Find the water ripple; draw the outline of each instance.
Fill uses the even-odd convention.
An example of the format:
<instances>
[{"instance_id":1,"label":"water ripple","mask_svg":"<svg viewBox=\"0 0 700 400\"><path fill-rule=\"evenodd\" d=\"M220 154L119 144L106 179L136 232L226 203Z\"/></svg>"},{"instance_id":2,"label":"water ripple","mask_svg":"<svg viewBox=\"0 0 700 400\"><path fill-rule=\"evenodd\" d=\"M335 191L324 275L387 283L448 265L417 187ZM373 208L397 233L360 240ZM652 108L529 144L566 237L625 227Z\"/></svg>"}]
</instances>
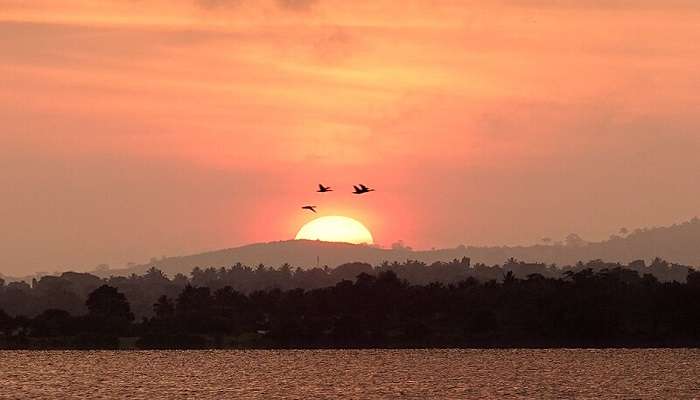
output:
<instances>
[{"instance_id":1,"label":"water ripple","mask_svg":"<svg viewBox=\"0 0 700 400\"><path fill-rule=\"evenodd\" d=\"M5 399L198 399L312 399L515 399L541 398L614 399L700 399L700 351L688 349L605 350L295 350L273 351L8 351L0 352L0 398Z\"/></svg>"}]
</instances>

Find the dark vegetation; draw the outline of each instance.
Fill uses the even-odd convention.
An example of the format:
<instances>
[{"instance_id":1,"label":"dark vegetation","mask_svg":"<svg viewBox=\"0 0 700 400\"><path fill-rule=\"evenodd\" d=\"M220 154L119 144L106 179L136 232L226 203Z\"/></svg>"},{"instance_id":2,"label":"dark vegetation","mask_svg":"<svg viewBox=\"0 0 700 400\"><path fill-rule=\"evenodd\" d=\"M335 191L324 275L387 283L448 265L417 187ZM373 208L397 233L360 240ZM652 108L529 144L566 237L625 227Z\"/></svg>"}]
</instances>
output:
<instances>
[{"instance_id":1,"label":"dark vegetation","mask_svg":"<svg viewBox=\"0 0 700 400\"><path fill-rule=\"evenodd\" d=\"M373 347L648 346L700 346L700 272L657 259L648 267L642 260L625 266L594 261L563 269L541 264L526 264L511 259L502 266L469 265L468 259L430 265L414 262L386 264L375 267L359 263L343 265L334 269L291 270L287 265L275 270L261 266L253 269L239 265L223 269L195 269L189 278L179 275L170 280L154 267L142 276L99 278L88 274L66 273L58 277L44 277L30 285L19 282L0 286L0 346L4 348L196 348Z\"/></svg>"},{"instance_id":2,"label":"dark vegetation","mask_svg":"<svg viewBox=\"0 0 700 400\"><path fill-rule=\"evenodd\" d=\"M589 268L595 271L625 268L638 272L642 276L650 273L663 282L672 281L685 282L690 267L666 262L657 258L648 265L640 260L625 265L597 260L561 268L540 263L524 263L511 258L501 265L488 266L483 264L471 265L468 258L446 262L437 262L430 265L416 261L408 261L401 263L383 263L375 267L364 263L349 263L333 268L292 269L288 264L275 269L261 265L253 268L238 264L225 268L196 268L187 276L178 273L171 279L158 269L152 267L142 275L118 276L103 278L87 273L66 272L58 276L45 276L39 279L33 279L30 284L22 281L6 283L0 278L0 308L11 315L21 315L32 317L50 308L64 309L73 315L85 314L88 310L85 304L88 294L103 285L114 287L125 295L137 319L153 316L153 304L163 294L174 300L188 284L197 287L207 287L213 291L228 286L239 292L247 294L257 291L274 289L287 290L300 288L308 290L332 286L344 280L353 280L360 274L377 275L382 272L394 271L400 280L405 280L414 285L426 285L434 282L453 284L472 277L480 282L501 281L507 272L512 271L516 278L524 279L533 274L539 274L547 278L559 278L569 271L576 272Z\"/></svg>"}]
</instances>

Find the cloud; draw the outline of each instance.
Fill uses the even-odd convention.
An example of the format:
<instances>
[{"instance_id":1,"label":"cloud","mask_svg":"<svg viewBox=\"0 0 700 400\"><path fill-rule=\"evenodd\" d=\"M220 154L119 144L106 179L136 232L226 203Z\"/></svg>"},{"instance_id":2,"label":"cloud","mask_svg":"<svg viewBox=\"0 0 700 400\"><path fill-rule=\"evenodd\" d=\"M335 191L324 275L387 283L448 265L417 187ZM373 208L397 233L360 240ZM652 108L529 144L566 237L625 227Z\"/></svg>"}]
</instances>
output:
<instances>
[{"instance_id":1,"label":"cloud","mask_svg":"<svg viewBox=\"0 0 700 400\"><path fill-rule=\"evenodd\" d=\"M700 142L697 94L700 30L694 13L673 9L654 13L619 0L591 0L591 4L631 5L626 12L600 12L593 8L566 10L579 4L571 1L510 0L494 5L472 1L344 2L340 0L150 0L144 1L72 0L59 7L54 0L35 0L4 9L0 37L0 182L14 193L0 198L0 218L11 235L0 240L7 267L45 268L66 263L89 265L144 259L161 252L169 254L286 237L297 228L298 202L308 201L295 186L312 187L325 178L345 188L361 178L397 202L356 204L354 197L338 197L337 210L376 214L368 220L388 242L402 237L418 247L463 243L518 243L543 236L560 237L573 230L589 238L606 237L623 225L661 224L697 214ZM426 184L444 188L439 197L416 190ZM277 194L260 208L255 193ZM292 177L288 165L298 165Z\"/></svg>"},{"instance_id":2,"label":"cloud","mask_svg":"<svg viewBox=\"0 0 700 400\"><path fill-rule=\"evenodd\" d=\"M230 6L238 6L241 2L241 0L196 0L196 3L202 7L207 8L216 8Z\"/></svg>"},{"instance_id":3,"label":"cloud","mask_svg":"<svg viewBox=\"0 0 700 400\"><path fill-rule=\"evenodd\" d=\"M276 0L276 2L281 8L296 11L304 11L310 9L316 2L316 0Z\"/></svg>"},{"instance_id":4,"label":"cloud","mask_svg":"<svg viewBox=\"0 0 700 400\"><path fill-rule=\"evenodd\" d=\"M275 0L274 3L280 8L284 10L299 11L308 11L318 0ZM217 8L234 6L238 6L244 3L246 0L196 0L197 4L205 8Z\"/></svg>"}]
</instances>

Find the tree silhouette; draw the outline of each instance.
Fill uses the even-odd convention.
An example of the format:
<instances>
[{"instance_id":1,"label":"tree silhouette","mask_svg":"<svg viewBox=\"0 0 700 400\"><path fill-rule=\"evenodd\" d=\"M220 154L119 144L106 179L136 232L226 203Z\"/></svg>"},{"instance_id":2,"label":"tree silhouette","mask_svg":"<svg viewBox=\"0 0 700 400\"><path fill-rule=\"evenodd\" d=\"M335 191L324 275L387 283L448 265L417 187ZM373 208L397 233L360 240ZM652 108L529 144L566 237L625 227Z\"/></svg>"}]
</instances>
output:
<instances>
[{"instance_id":1,"label":"tree silhouette","mask_svg":"<svg viewBox=\"0 0 700 400\"><path fill-rule=\"evenodd\" d=\"M161 320L170 319L174 317L175 313L175 307L173 301L166 296L167 295L163 295L158 298L158 300L153 306L154 313L156 318Z\"/></svg>"},{"instance_id":2,"label":"tree silhouette","mask_svg":"<svg viewBox=\"0 0 700 400\"><path fill-rule=\"evenodd\" d=\"M131 311L130 306L124 294L120 292L115 288L107 285L103 285L89 294L86 303L88 310L86 322L89 331L102 334L113 335L127 334L130 326L130 322L134 320L134 315Z\"/></svg>"},{"instance_id":3,"label":"tree silhouette","mask_svg":"<svg viewBox=\"0 0 700 400\"><path fill-rule=\"evenodd\" d=\"M123 319L129 321L134 320L134 315L131 313L130 306L123 293L119 292L116 288L107 285L103 285L88 295L86 303L90 316L101 318L118 319Z\"/></svg>"},{"instance_id":4,"label":"tree silhouette","mask_svg":"<svg viewBox=\"0 0 700 400\"><path fill-rule=\"evenodd\" d=\"M13 328L14 324L13 318L8 315L3 309L0 309L0 333L7 334L8 334L11 328Z\"/></svg>"},{"instance_id":5,"label":"tree silhouette","mask_svg":"<svg viewBox=\"0 0 700 400\"><path fill-rule=\"evenodd\" d=\"M88 295L86 316L72 316L64 310L47 309L32 318L14 317L0 311L0 331L4 331L5 342L15 346L39 345L45 337L55 346L113 348L118 344L117 336L139 336L138 344L144 348L264 347L385 347L634 346L700 346L700 272L688 271L687 283L660 281L648 271L652 268L672 268L672 264L657 259L649 268L642 263L633 262L634 269L597 260L579 264L554 277L549 266L510 259L502 266L473 266L490 280L466 276L463 280L447 283L436 281L424 284L412 284L401 276L414 276L415 271L437 268L432 272L471 269L465 259L432 267L412 261L396 265L388 264L359 273L353 280L343 280L333 285L308 290L271 288L242 293L227 285L212 291L209 287L185 286L174 300L162 294L152 303L153 317L134 323L127 297L115 287L102 285ZM233 270L246 274L245 269L217 270L209 278L219 286ZM125 280L141 285L149 281L133 276ZM258 268L264 274L274 274L277 269ZM22 341L25 332L31 340Z\"/></svg>"},{"instance_id":6,"label":"tree silhouette","mask_svg":"<svg viewBox=\"0 0 700 400\"><path fill-rule=\"evenodd\" d=\"M32 336L44 337L65 336L74 334L77 330L77 328L74 320L68 312L60 309L48 309L32 319L30 326L31 326Z\"/></svg>"}]
</instances>

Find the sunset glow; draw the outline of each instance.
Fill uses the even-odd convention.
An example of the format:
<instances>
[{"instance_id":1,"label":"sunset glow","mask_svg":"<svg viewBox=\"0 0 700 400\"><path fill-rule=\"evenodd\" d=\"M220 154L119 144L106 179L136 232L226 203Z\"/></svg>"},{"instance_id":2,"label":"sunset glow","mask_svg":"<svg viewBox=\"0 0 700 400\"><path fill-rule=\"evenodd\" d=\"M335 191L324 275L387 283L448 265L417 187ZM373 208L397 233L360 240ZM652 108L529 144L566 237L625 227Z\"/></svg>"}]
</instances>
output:
<instances>
[{"instance_id":1,"label":"sunset glow","mask_svg":"<svg viewBox=\"0 0 700 400\"><path fill-rule=\"evenodd\" d=\"M354 215L370 226L375 240L383 246L401 240L418 249L460 245L533 244L543 237L562 238L573 231L589 239L606 239L622 226L653 226L694 217L700 195L700 115L698 67L700 63L700 3L686 0L650 1L478 1L204 0L30 0L0 0L0 183L14 194L0 198L1 242L7 266L17 272L51 270L63 265L86 269L105 262L116 267L157 257L287 238L304 222L299 206L316 203L323 214ZM348 192L360 181L378 189L369 197L356 198ZM337 191L314 197L319 180L333 186Z\"/></svg>"},{"instance_id":2,"label":"sunset glow","mask_svg":"<svg viewBox=\"0 0 700 400\"><path fill-rule=\"evenodd\" d=\"M305 224L296 235L295 239L318 240L332 242L342 242L358 244L373 244L373 238L368 229L361 223L351 218L340 216L325 216L313 220Z\"/></svg>"},{"instance_id":3,"label":"sunset glow","mask_svg":"<svg viewBox=\"0 0 700 400\"><path fill-rule=\"evenodd\" d=\"M529 398L696 398L700 371L700 0L0 0L0 349L3 353L2 392L9 398L75 398L96 393L106 398L271 398L283 400L305 398Z\"/></svg>"}]
</instances>

